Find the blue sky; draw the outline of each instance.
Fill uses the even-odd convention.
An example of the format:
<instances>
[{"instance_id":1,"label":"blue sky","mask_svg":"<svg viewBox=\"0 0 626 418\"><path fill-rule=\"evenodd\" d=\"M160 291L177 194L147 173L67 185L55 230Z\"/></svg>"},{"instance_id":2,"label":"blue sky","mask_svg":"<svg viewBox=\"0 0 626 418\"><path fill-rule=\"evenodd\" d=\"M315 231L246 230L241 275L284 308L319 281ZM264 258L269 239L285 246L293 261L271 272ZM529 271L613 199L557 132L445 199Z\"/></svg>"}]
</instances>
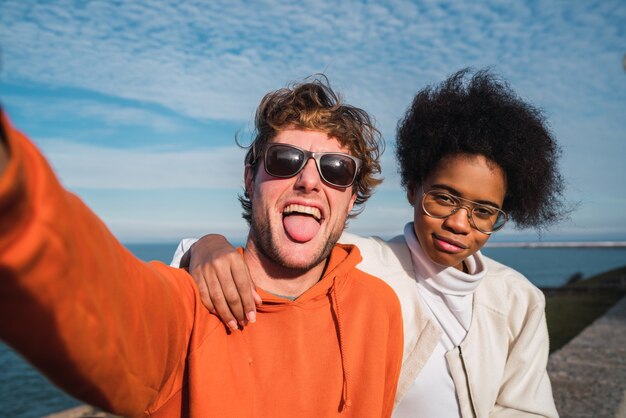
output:
<instances>
[{"instance_id":1,"label":"blue sky","mask_svg":"<svg viewBox=\"0 0 626 418\"><path fill-rule=\"evenodd\" d=\"M385 181L360 217L350 223L352 232L390 236L397 234L413 214L400 187L393 156L395 126L416 91L464 67L490 67L509 81L520 96L543 109L563 149L562 168L568 184L567 199L580 204L569 220L543 234L542 239L626 240L626 74L623 63L626 46L626 3L622 0L592 1L389 1L385 2L283 1L48 1L0 0L0 99L15 125L32 137L49 158L66 186L82 197L124 242L168 242L209 232L221 232L238 241L244 238L247 230L236 197L241 188L243 152L234 145L234 133L249 133L253 112L264 93L322 71L349 102L373 113L388 143L382 162ZM507 226L493 240L536 240L538 234Z\"/></svg>"}]
</instances>

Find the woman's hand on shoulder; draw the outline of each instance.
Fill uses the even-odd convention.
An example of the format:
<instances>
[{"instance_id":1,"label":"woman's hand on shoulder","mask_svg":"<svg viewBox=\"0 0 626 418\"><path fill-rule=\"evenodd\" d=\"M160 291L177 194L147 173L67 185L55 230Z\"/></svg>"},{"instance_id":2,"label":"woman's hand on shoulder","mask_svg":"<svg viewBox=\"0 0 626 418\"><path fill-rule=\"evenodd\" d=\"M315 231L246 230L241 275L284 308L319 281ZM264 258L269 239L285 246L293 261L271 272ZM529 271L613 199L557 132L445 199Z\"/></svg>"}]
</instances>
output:
<instances>
[{"instance_id":1,"label":"woman's hand on shoulder","mask_svg":"<svg viewBox=\"0 0 626 418\"><path fill-rule=\"evenodd\" d=\"M218 316L230 329L237 329L239 325L243 326L256 321L256 305L262 303L260 297L256 291L248 269L241 254L221 235L210 234L203 237L193 244L181 260L181 267L187 267L198 288L202 302L209 311Z\"/></svg>"}]
</instances>

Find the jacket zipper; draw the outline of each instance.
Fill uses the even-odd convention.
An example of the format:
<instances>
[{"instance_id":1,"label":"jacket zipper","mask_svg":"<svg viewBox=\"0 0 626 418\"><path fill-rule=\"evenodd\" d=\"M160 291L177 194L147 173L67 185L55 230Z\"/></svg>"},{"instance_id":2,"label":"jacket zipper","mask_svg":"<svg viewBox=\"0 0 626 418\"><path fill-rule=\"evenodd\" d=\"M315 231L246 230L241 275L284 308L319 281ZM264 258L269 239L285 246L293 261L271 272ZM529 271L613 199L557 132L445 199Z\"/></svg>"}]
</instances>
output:
<instances>
[{"instance_id":1,"label":"jacket zipper","mask_svg":"<svg viewBox=\"0 0 626 418\"><path fill-rule=\"evenodd\" d=\"M477 415L472 396L469 383L469 377L466 366L462 351L461 346L458 346L459 350L459 356L460 356L466 380L466 387L472 411L474 417L477 417Z\"/></svg>"}]
</instances>

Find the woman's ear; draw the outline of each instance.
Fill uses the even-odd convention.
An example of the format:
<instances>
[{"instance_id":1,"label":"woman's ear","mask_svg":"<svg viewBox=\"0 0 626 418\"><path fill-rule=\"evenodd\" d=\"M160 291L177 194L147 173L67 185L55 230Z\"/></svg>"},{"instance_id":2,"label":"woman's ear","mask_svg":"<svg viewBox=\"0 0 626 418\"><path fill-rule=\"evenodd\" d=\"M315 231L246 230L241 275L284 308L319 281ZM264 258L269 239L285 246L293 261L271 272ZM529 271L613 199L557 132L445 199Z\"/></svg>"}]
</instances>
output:
<instances>
[{"instance_id":1,"label":"woman's ear","mask_svg":"<svg viewBox=\"0 0 626 418\"><path fill-rule=\"evenodd\" d=\"M420 194L418 193L419 189L419 186L418 186L414 183L411 182L407 184L406 190L406 194L408 202L413 206L414 206L416 197Z\"/></svg>"}]
</instances>

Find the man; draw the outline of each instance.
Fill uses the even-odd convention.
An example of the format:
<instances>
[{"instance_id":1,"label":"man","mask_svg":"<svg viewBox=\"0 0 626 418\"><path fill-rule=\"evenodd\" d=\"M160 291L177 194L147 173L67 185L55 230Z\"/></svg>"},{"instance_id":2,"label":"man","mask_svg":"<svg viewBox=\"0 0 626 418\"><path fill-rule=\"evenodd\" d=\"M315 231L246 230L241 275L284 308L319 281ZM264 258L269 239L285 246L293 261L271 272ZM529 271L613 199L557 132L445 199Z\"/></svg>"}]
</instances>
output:
<instances>
[{"instance_id":1,"label":"man","mask_svg":"<svg viewBox=\"0 0 626 418\"><path fill-rule=\"evenodd\" d=\"M315 80L270 93L262 100L256 115L256 137L246 156L244 196L240 197L250 230L243 257L256 278L263 304L258 313L264 319L251 329L229 329L203 308L190 275L184 270L139 261L120 245L101 222L79 199L63 189L35 147L2 118L6 134L0 168L0 336L71 395L109 411L126 416L277 417L390 416L402 357L402 321L398 300L387 284L354 268L362 260L356 247L335 244L354 205L364 204L378 181L378 134L365 111L343 104L325 81Z\"/></svg>"}]
</instances>

